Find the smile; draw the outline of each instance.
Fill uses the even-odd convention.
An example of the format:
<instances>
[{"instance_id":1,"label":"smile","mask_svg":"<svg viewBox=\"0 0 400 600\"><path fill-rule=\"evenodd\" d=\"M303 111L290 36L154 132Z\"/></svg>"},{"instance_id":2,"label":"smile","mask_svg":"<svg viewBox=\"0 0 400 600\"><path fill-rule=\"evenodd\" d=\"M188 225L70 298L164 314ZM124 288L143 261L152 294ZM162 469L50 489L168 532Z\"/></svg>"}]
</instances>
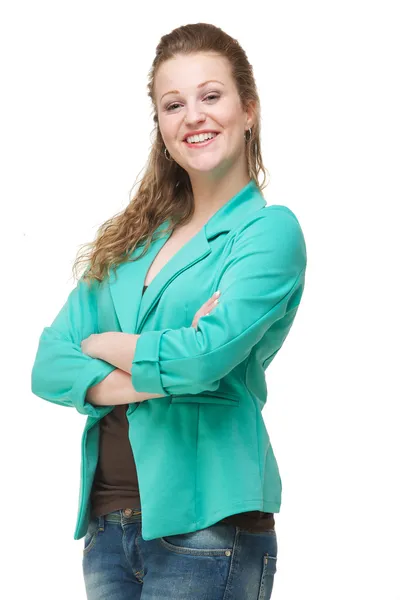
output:
<instances>
[{"instance_id":1,"label":"smile","mask_svg":"<svg viewBox=\"0 0 400 600\"><path fill-rule=\"evenodd\" d=\"M217 135L203 142L190 143L186 141L184 141L184 144L188 146L190 148L200 148L209 145L216 140L219 135L219 132Z\"/></svg>"}]
</instances>

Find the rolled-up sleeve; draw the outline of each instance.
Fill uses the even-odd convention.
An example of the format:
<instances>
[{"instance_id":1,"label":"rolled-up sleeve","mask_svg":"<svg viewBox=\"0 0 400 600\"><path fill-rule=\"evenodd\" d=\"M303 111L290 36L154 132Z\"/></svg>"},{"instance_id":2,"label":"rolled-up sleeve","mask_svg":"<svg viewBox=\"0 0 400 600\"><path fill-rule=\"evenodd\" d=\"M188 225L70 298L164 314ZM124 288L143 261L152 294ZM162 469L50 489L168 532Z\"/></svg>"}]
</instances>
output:
<instances>
[{"instance_id":1,"label":"rolled-up sleeve","mask_svg":"<svg viewBox=\"0 0 400 600\"><path fill-rule=\"evenodd\" d=\"M53 403L68 407L74 407L82 414L95 417L101 417L111 411L109 406L96 407L85 400L88 388L100 382L116 367L100 359L93 358L83 353L81 347L81 342L93 333L97 333L97 323L95 301L95 289L97 282L93 282L93 287L89 288L87 283L81 279L76 286L70 293L65 303L50 326L44 328L40 336L35 358L31 373L31 391L39 397Z\"/></svg>"},{"instance_id":2,"label":"rolled-up sleeve","mask_svg":"<svg viewBox=\"0 0 400 600\"><path fill-rule=\"evenodd\" d=\"M215 288L221 291L219 303L208 316L199 319L197 331L193 326L174 329L169 328L141 333L137 341L132 367L132 383L137 391L168 395L189 393L194 394L218 389L220 380L246 358L275 322L284 317L289 308L293 309L292 297L299 303L304 285L307 260L306 245L300 224L290 209L275 204L264 209L257 216L238 231L230 253L215 282Z\"/></svg>"}]
</instances>

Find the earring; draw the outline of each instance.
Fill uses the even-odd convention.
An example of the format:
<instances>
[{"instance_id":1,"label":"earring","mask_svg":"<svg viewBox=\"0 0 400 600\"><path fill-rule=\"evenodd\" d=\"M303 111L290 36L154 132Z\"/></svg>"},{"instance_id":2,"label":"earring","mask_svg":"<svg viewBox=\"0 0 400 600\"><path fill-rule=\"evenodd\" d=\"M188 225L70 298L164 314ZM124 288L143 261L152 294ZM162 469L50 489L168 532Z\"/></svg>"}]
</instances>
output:
<instances>
[{"instance_id":1,"label":"earring","mask_svg":"<svg viewBox=\"0 0 400 600\"><path fill-rule=\"evenodd\" d=\"M251 139L251 128L250 126L249 130L246 131L244 135L246 143L247 141L248 143ZM248 138L247 136L247 132L248 133L250 134Z\"/></svg>"},{"instance_id":2,"label":"earring","mask_svg":"<svg viewBox=\"0 0 400 600\"><path fill-rule=\"evenodd\" d=\"M168 153L166 146L164 149L164 153L165 157L168 161L172 161L173 159L168 157L167 155L167 151Z\"/></svg>"}]
</instances>

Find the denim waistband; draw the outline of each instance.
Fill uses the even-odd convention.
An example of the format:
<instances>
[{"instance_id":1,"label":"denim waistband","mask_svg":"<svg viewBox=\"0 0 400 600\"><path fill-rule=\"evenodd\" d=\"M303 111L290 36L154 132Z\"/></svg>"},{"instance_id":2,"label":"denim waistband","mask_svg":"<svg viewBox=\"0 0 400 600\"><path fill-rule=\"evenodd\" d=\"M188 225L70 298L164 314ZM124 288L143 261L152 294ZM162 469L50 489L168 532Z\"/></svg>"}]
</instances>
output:
<instances>
[{"instance_id":1,"label":"denim waistband","mask_svg":"<svg viewBox=\"0 0 400 600\"><path fill-rule=\"evenodd\" d=\"M107 522L125 524L141 521L141 510L137 508L130 508L128 509L119 509L111 512L107 514L96 517L100 529L104 529L104 523Z\"/></svg>"}]
</instances>

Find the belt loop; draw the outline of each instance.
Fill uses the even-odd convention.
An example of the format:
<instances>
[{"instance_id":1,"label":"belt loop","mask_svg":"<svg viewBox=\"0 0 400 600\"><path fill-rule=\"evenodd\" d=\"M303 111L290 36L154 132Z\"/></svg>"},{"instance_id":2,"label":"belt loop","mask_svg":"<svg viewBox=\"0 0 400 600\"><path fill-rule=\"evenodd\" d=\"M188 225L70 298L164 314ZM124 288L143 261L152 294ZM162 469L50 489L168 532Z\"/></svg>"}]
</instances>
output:
<instances>
[{"instance_id":1,"label":"belt loop","mask_svg":"<svg viewBox=\"0 0 400 600\"><path fill-rule=\"evenodd\" d=\"M105 523L104 515L102 515L98 517L98 530L100 531L104 531L104 521Z\"/></svg>"}]
</instances>

